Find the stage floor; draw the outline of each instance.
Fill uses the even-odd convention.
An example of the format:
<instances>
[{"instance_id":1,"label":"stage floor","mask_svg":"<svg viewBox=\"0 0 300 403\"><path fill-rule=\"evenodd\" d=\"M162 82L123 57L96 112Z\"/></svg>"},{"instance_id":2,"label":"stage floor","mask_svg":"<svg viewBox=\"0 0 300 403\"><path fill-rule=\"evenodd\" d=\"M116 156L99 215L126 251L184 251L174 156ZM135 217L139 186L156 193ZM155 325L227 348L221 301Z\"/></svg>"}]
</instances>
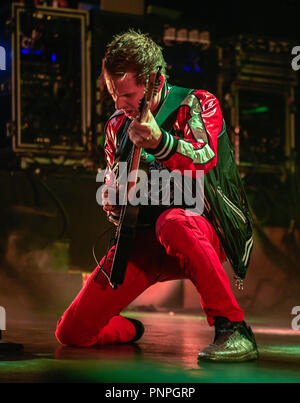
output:
<instances>
[{"instance_id":1,"label":"stage floor","mask_svg":"<svg viewBox=\"0 0 300 403\"><path fill-rule=\"evenodd\" d=\"M58 343L54 335L57 320L52 318L47 319L8 321L7 330L2 333L2 341L20 343L24 344L24 353L19 355L6 355L0 352L0 382L12 383L17 382L85 382L158 383L247 382L300 382L300 332L287 327L283 327L268 318L247 318L256 336L260 356L258 361L230 364L197 362L197 353L213 340L214 328L208 327L205 317L183 312L139 312L127 311L125 315L141 320L145 326L144 336L137 343L91 348L77 348L62 346Z\"/></svg>"}]
</instances>

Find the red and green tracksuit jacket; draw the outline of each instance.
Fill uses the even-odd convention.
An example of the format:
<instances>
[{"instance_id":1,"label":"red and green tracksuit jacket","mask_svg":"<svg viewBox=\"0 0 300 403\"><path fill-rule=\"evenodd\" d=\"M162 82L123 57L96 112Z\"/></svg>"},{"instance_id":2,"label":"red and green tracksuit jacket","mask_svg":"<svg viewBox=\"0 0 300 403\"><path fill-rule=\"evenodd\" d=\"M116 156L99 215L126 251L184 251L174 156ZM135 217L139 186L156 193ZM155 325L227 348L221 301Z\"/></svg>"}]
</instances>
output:
<instances>
[{"instance_id":1,"label":"red and green tracksuit jacket","mask_svg":"<svg viewBox=\"0 0 300 403\"><path fill-rule=\"evenodd\" d=\"M162 128L163 136L158 148L145 150L149 154L154 157L153 166L157 169L179 170L183 176L185 170L195 173L198 169L204 172L205 203L204 216L212 223L220 238L226 254L237 276L242 279L245 277L253 244L251 219L246 194L235 161L218 100L214 95L204 90L191 90L181 103L168 130ZM108 171L112 168L116 154L120 155L122 144L122 140L119 135L121 130L126 124L126 115L121 111L116 111L107 123L105 133L105 149ZM165 85L161 105L173 86Z\"/></svg>"}]
</instances>

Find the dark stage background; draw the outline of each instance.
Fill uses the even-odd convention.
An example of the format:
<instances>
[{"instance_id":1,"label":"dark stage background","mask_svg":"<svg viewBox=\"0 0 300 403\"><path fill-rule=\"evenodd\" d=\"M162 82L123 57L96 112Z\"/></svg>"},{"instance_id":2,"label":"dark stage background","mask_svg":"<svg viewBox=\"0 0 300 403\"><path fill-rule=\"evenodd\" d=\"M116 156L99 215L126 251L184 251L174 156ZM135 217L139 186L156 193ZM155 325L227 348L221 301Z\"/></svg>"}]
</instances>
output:
<instances>
[{"instance_id":1,"label":"dark stage background","mask_svg":"<svg viewBox=\"0 0 300 403\"><path fill-rule=\"evenodd\" d=\"M118 2L118 7L112 10L113 1L68 1L70 7L65 11L59 8L35 9L33 1L15 4L12 15L10 2L1 1L0 45L7 55L0 71L0 190L0 246L1 306L11 305L17 313L21 299L10 297L26 290L24 300L39 306L42 302L46 308L56 301L58 311L75 295L82 283L82 273L89 273L96 266L91 249L96 242L96 253L99 259L106 251L110 235L99 236L110 227L101 208L96 202L96 192L100 184L96 182L97 169L104 169L103 128L113 106L100 82L101 62L106 44L114 34L135 27L147 32L163 46L171 83L194 88L204 88L216 94L220 100L236 156L255 218L256 245L246 281L247 289L237 295L245 308L256 310L289 309L297 304L299 277L299 98L299 71L292 70L292 49L300 44L298 1L228 2L216 5L212 2L136 1L131 9L126 8L127 1ZM186 284L179 283L171 289L164 290L167 294L157 304L180 308L198 308L199 302ZM156 304L150 295L140 303ZM233 272L227 267L230 278Z\"/></svg>"}]
</instances>

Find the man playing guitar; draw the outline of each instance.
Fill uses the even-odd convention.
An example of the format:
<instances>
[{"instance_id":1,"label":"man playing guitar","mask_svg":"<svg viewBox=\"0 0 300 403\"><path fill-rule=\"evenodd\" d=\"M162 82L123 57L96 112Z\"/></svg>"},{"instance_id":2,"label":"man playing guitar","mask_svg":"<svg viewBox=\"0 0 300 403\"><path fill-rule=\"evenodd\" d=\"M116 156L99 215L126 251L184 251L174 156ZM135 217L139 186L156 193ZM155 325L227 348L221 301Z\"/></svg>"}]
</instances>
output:
<instances>
[{"instance_id":1,"label":"man playing guitar","mask_svg":"<svg viewBox=\"0 0 300 403\"><path fill-rule=\"evenodd\" d=\"M213 219L214 207L205 205L204 214L191 214L185 205L179 206L171 201L170 205L145 206L146 214L140 215L124 279L115 290L108 281L114 258L115 246L106 255L92 274L83 288L58 322L56 336L61 344L85 346L126 343L138 340L145 330L141 322L120 315L123 309L145 290L156 282L177 279L190 279L199 293L203 310L207 317L208 324L215 327L215 340L199 354L198 359L228 362L253 360L259 357L252 329L244 322L244 312L239 306L232 292L228 278L222 264L227 258L221 240L217 218ZM193 176L200 170L205 176L215 169L217 162L222 165L222 160L217 159L218 139L224 128L223 118L217 98L205 90L190 90L179 105L168 128L157 123L157 117L166 100L172 97L172 86L166 82L166 63L163 58L161 49L149 36L131 29L125 33L114 37L107 49L103 62L103 75L107 88L115 103L116 111L106 125L105 151L107 159L108 173L112 171L119 156L126 153L126 143L125 138L138 149L144 149L146 154L152 158L151 164L156 168L170 172L177 170L183 175L188 171ZM144 98L147 77L161 65L159 82L144 120L140 118L140 100ZM108 196L110 183L102 190L106 201L103 207L110 221L118 226L121 208L110 201ZM242 226L247 220L241 212L217 187L210 200L220 196L237 215L234 219ZM247 248L242 256L246 268L252 243L247 240Z\"/></svg>"}]
</instances>

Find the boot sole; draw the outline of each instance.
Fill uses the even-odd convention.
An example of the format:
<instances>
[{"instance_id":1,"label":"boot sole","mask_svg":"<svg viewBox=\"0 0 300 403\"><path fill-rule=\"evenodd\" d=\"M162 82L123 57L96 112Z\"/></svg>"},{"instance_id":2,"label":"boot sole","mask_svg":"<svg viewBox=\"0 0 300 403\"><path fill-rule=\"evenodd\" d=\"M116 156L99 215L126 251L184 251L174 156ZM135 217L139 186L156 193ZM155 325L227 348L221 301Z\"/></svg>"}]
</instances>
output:
<instances>
[{"instance_id":1,"label":"boot sole","mask_svg":"<svg viewBox=\"0 0 300 403\"><path fill-rule=\"evenodd\" d=\"M235 357L234 356L228 357L218 357L211 355L202 355L204 356L198 355L198 361L206 361L225 362L244 362L248 361L257 360L258 358L258 352L253 351L253 352L248 353L241 356Z\"/></svg>"}]
</instances>

